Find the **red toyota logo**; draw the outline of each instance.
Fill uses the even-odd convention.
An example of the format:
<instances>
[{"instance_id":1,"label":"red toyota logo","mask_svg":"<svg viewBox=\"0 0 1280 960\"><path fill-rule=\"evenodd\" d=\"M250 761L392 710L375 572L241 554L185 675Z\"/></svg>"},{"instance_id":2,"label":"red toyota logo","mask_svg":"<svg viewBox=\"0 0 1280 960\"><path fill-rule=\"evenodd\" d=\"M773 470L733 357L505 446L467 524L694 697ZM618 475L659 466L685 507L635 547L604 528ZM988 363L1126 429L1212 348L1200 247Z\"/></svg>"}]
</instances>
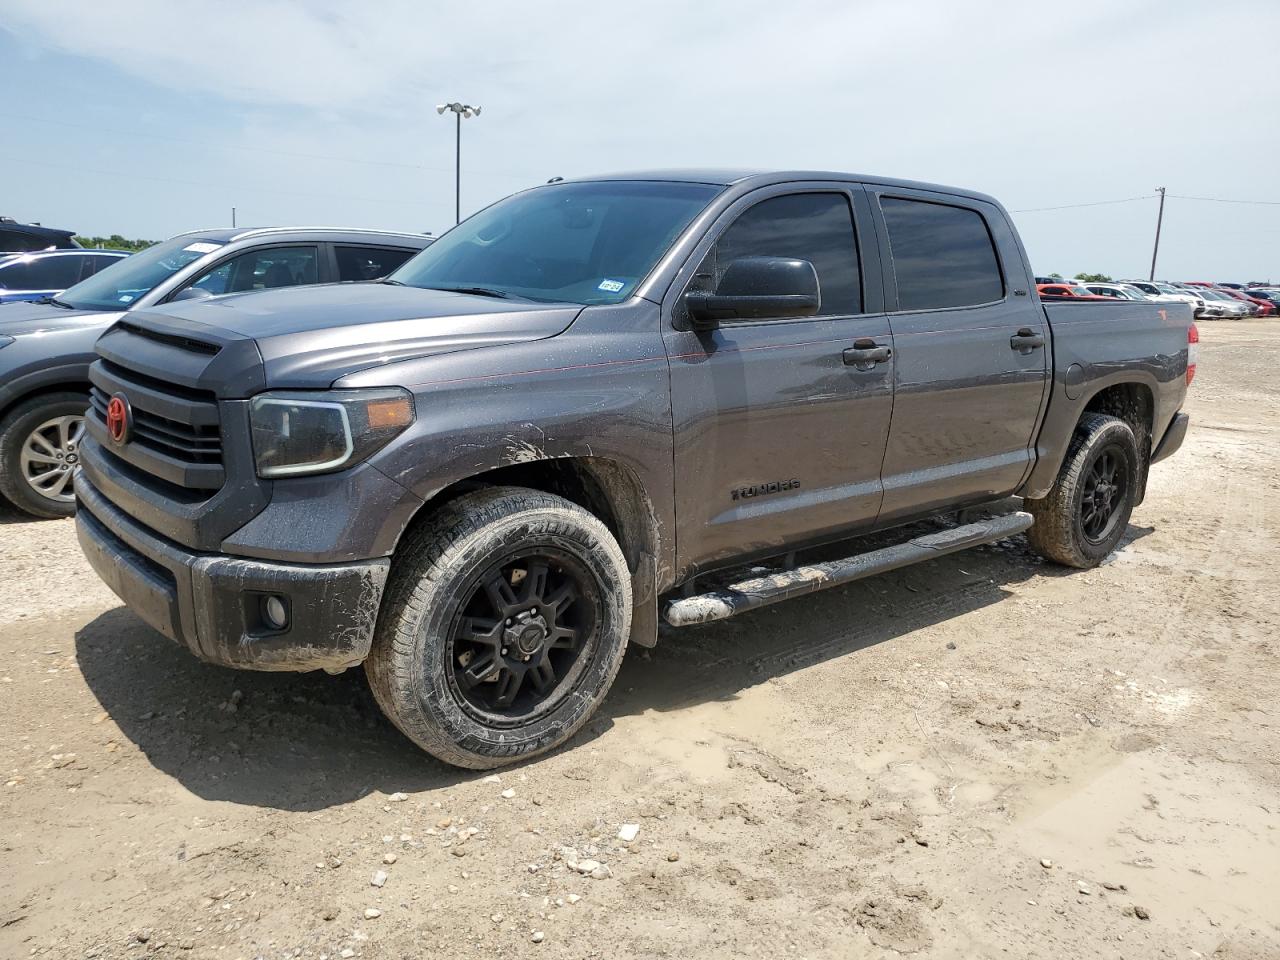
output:
<instances>
[{"instance_id":1,"label":"red toyota logo","mask_svg":"<svg viewBox=\"0 0 1280 960\"><path fill-rule=\"evenodd\" d=\"M127 398L122 394L117 393L111 397L107 406L106 417L106 427L111 440L117 444L124 444L129 438L132 425L132 418L131 409Z\"/></svg>"}]
</instances>

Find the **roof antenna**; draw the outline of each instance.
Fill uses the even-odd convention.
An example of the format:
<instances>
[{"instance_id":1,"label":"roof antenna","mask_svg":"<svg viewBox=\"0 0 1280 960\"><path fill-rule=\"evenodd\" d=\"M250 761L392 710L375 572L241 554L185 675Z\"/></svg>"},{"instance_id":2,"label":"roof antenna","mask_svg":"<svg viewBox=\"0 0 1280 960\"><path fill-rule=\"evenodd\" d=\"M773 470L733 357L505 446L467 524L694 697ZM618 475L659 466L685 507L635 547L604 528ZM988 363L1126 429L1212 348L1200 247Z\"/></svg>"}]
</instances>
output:
<instances>
[{"instance_id":1,"label":"roof antenna","mask_svg":"<svg viewBox=\"0 0 1280 960\"><path fill-rule=\"evenodd\" d=\"M547 181L548 184L563 182L564 178L561 176L554 176Z\"/></svg>"}]
</instances>

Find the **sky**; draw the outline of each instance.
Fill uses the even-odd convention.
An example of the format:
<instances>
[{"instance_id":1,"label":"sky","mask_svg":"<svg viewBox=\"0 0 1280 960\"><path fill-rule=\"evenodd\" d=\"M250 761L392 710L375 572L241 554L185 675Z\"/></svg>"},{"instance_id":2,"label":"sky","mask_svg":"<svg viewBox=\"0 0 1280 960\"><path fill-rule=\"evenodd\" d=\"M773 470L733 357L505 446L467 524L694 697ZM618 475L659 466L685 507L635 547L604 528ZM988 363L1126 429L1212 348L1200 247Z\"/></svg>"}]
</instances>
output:
<instances>
[{"instance_id":1,"label":"sky","mask_svg":"<svg viewBox=\"0 0 1280 960\"><path fill-rule=\"evenodd\" d=\"M1275 0L1102 0L991 2L952 0L753 0L436 3L432 0L222 0L216 5L153 0L5 0L0 13L0 214L93 234L158 239L202 226L245 225L330 224L441 232L454 223L454 115L437 116L435 104L456 100L483 107L462 129L462 214L550 177L669 167L830 169L959 185L993 194L1012 211L1037 273L1103 272L1118 277L1147 276L1157 216L1156 186L1168 188L1157 274L1171 279L1280 280L1280 84L1276 56L1280 6Z\"/></svg>"}]
</instances>

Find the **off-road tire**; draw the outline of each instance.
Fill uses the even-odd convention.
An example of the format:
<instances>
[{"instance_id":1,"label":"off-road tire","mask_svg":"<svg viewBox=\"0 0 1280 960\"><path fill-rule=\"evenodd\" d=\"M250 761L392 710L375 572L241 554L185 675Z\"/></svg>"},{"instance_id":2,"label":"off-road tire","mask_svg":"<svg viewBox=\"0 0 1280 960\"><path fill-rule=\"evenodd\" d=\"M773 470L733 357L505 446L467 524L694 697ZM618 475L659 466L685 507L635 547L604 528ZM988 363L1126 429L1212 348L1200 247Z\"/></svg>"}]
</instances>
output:
<instances>
[{"instance_id":1,"label":"off-road tire","mask_svg":"<svg viewBox=\"0 0 1280 960\"><path fill-rule=\"evenodd\" d=\"M632 605L630 573L616 539L598 518L564 498L531 489L504 487L474 491L444 505L434 516L408 532L394 556L372 647L365 668L374 697L388 718L413 742L439 759L461 768L488 769L539 755L565 743L587 722L610 688L623 659L629 634ZM598 594L595 610L600 614L595 644L574 688L548 712L521 726L494 726L469 713L449 679L448 634L468 583L483 567L517 544L546 543L575 557L592 574Z\"/></svg>"},{"instance_id":2,"label":"off-road tire","mask_svg":"<svg viewBox=\"0 0 1280 960\"><path fill-rule=\"evenodd\" d=\"M88 395L69 391L59 391L30 398L15 405L0 421L0 494L18 509L35 517L48 519L71 517L75 510L75 502L58 502L42 496L33 489L22 474L21 461L22 448L32 431L45 421L65 416L83 416L89 404Z\"/></svg>"},{"instance_id":3,"label":"off-road tire","mask_svg":"<svg viewBox=\"0 0 1280 960\"><path fill-rule=\"evenodd\" d=\"M1052 488L1044 498L1025 500L1025 507L1036 520L1027 535L1031 548L1043 557L1069 567L1084 569L1096 567L1109 555L1123 537L1137 497L1141 474L1137 443L1130 424L1115 417L1098 414L1087 414L1082 417L1073 434L1063 464ZM1128 480L1121 502L1116 506L1115 523L1108 535L1099 542L1092 541L1085 535L1082 520L1082 502L1085 492L1085 480L1096 461L1108 450L1118 454L1125 459Z\"/></svg>"}]
</instances>

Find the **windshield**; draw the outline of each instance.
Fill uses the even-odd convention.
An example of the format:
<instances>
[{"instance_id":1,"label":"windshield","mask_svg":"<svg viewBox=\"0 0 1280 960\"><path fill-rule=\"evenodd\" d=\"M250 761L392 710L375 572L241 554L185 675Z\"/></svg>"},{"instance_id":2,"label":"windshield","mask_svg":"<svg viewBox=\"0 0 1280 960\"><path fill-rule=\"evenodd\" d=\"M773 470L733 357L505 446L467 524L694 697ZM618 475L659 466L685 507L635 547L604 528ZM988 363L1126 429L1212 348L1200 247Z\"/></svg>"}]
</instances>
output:
<instances>
[{"instance_id":1,"label":"windshield","mask_svg":"<svg viewBox=\"0 0 1280 960\"><path fill-rule=\"evenodd\" d=\"M1130 285L1122 285L1121 290L1127 294L1131 299L1140 301L1147 299L1146 294L1138 288Z\"/></svg>"},{"instance_id":2,"label":"windshield","mask_svg":"<svg viewBox=\"0 0 1280 960\"><path fill-rule=\"evenodd\" d=\"M125 310L135 301L188 264L218 249L223 243L185 236L172 239L155 245L112 264L88 279L67 289L56 297L58 301L78 309Z\"/></svg>"},{"instance_id":3,"label":"windshield","mask_svg":"<svg viewBox=\"0 0 1280 960\"><path fill-rule=\"evenodd\" d=\"M459 290L540 301L588 304L615 304L629 297L688 224L722 188L708 184L640 181L605 181L544 186L511 196L477 213L447 233L391 275L388 281L425 288Z\"/></svg>"},{"instance_id":4,"label":"windshield","mask_svg":"<svg viewBox=\"0 0 1280 960\"><path fill-rule=\"evenodd\" d=\"M1094 296L1094 294L1088 289L1082 286L1073 286L1068 287L1072 294L1076 296L1085 297Z\"/></svg>"},{"instance_id":5,"label":"windshield","mask_svg":"<svg viewBox=\"0 0 1280 960\"><path fill-rule=\"evenodd\" d=\"M1158 291L1163 294L1183 294L1187 292L1166 284L1157 283L1153 284Z\"/></svg>"}]
</instances>

